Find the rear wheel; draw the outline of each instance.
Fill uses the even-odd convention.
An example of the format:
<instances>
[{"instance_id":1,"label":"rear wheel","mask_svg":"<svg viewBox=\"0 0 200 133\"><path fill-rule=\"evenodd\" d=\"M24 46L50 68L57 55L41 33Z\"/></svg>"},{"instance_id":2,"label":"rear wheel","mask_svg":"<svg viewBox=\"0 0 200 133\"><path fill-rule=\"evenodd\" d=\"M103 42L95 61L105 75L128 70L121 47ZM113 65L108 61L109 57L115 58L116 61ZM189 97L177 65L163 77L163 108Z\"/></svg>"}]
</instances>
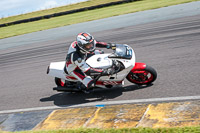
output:
<instances>
[{"instance_id":1,"label":"rear wheel","mask_svg":"<svg viewBox=\"0 0 200 133\"><path fill-rule=\"evenodd\" d=\"M61 78L59 78L55 77L55 82L58 87L60 86L64 87L65 85L65 81L61 80Z\"/></svg>"},{"instance_id":2,"label":"rear wheel","mask_svg":"<svg viewBox=\"0 0 200 133\"><path fill-rule=\"evenodd\" d=\"M126 78L127 78L127 80L133 83L140 85L146 85L150 84L155 81L157 77L157 73L154 68L151 67L147 65L145 69L140 70L136 70L132 72L132 71L128 74Z\"/></svg>"}]
</instances>

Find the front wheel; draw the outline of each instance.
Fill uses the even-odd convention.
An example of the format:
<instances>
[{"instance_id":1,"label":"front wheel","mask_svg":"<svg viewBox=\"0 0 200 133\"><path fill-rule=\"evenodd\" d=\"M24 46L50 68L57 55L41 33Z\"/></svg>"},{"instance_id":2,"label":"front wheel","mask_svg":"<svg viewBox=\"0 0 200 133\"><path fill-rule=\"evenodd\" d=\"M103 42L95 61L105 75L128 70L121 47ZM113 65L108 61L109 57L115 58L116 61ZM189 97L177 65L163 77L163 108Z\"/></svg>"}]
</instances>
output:
<instances>
[{"instance_id":1,"label":"front wheel","mask_svg":"<svg viewBox=\"0 0 200 133\"><path fill-rule=\"evenodd\" d=\"M132 72L133 71L129 72L129 73L126 78L127 78L127 80L133 83L140 85L146 85L150 84L155 81L157 77L157 73L155 69L147 65L146 64L146 68L141 70L136 70Z\"/></svg>"}]
</instances>

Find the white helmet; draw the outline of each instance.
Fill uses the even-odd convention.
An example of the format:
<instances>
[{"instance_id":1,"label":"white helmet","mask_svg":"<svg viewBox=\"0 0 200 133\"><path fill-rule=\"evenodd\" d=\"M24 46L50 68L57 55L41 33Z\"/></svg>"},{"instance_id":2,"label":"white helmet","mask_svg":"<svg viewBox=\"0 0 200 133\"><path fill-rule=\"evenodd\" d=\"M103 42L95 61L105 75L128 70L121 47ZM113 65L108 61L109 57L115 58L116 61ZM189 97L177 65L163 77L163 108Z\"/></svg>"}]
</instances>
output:
<instances>
[{"instance_id":1,"label":"white helmet","mask_svg":"<svg viewBox=\"0 0 200 133\"><path fill-rule=\"evenodd\" d=\"M88 33L84 32L80 33L79 33L77 37L77 46L78 46L81 53L84 54L94 52L94 51L96 47L96 40L94 40L94 37Z\"/></svg>"}]
</instances>

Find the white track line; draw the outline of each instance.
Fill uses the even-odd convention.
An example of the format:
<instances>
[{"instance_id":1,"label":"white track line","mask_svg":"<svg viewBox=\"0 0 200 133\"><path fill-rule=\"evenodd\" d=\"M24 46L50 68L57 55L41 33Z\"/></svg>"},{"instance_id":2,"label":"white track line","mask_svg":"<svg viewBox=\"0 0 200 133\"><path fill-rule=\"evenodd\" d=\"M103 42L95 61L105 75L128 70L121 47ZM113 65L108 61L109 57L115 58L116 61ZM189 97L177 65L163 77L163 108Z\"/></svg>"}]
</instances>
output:
<instances>
[{"instance_id":1,"label":"white track line","mask_svg":"<svg viewBox=\"0 0 200 133\"><path fill-rule=\"evenodd\" d=\"M162 102L173 102L178 101L195 100L200 100L200 96L185 96L183 97L171 97L159 98L143 99L130 100L116 101L97 102L87 103L75 105L71 105L57 106L38 107L34 108L19 109L13 110L8 110L0 111L0 114L12 113L23 112L33 111L50 110L58 109L69 108L82 107L86 107L100 105L108 105L125 104L141 103L145 103Z\"/></svg>"}]
</instances>

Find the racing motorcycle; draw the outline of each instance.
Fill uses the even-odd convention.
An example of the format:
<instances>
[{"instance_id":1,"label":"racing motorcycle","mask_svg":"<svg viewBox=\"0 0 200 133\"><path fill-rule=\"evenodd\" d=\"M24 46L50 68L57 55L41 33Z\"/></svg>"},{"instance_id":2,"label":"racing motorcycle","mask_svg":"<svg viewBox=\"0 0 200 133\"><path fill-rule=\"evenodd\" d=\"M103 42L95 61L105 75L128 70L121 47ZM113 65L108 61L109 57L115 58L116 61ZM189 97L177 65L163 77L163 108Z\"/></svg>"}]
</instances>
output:
<instances>
[{"instance_id":1,"label":"racing motorcycle","mask_svg":"<svg viewBox=\"0 0 200 133\"><path fill-rule=\"evenodd\" d=\"M157 73L155 69L150 66L149 66L144 63L135 62L135 55L134 51L131 47L126 44L116 44L116 48L112 53L96 54L92 56L86 60L86 63L93 68L96 68L107 69L111 68L115 70L115 73L111 75L107 76L98 75L91 78L93 78L94 79L96 83L94 88L92 89L98 88L102 88L123 87L125 78L132 83L139 85L148 85L155 81L157 77ZM68 92L74 92L81 91L78 87L81 83L74 77L68 73L65 66L66 62L64 61L60 61L62 62L51 62L47 69L47 74L51 76L55 77L55 82L57 86L54 90Z\"/></svg>"}]
</instances>

